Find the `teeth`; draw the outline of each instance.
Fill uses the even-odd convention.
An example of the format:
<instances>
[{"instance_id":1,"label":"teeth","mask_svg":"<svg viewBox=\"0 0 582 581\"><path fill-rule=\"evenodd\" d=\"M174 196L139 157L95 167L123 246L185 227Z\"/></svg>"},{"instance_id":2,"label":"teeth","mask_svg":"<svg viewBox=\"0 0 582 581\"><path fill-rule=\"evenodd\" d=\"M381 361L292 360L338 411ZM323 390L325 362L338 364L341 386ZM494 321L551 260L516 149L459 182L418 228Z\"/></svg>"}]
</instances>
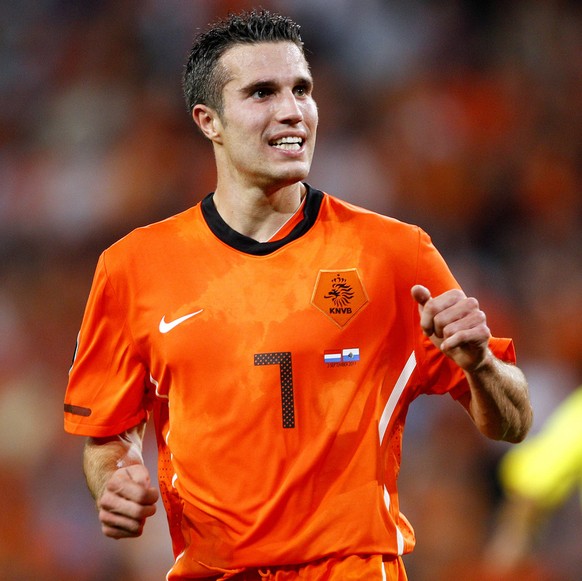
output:
<instances>
[{"instance_id":1,"label":"teeth","mask_svg":"<svg viewBox=\"0 0 582 581\"><path fill-rule=\"evenodd\" d=\"M283 137L277 140L272 143L273 146L288 150L296 150L300 148L302 144L303 140L298 137L294 137L286 136L288 137Z\"/></svg>"}]
</instances>

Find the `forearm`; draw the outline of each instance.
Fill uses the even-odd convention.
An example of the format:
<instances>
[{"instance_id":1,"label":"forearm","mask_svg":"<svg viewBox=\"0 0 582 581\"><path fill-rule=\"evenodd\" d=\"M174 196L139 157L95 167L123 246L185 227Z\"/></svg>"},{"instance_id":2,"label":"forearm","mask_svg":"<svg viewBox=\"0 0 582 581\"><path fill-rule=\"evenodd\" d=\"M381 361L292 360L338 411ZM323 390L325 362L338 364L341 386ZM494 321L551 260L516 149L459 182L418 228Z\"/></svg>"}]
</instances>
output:
<instances>
[{"instance_id":1,"label":"forearm","mask_svg":"<svg viewBox=\"0 0 582 581\"><path fill-rule=\"evenodd\" d=\"M136 464L143 464L142 449L142 444L145 427L144 423L132 429L113 437L103 438L88 438L84 447L83 460L83 467L87 485L94 499L98 501L101 497L107 482L113 473L120 468Z\"/></svg>"},{"instance_id":2,"label":"forearm","mask_svg":"<svg viewBox=\"0 0 582 581\"><path fill-rule=\"evenodd\" d=\"M481 432L489 438L516 443L522 441L526 436L531 426L533 414L529 398L529 393L526 379L518 367L501 361L490 352L484 361L474 370L465 372L470 386L470 398L466 406L475 423Z\"/></svg>"},{"instance_id":3,"label":"forearm","mask_svg":"<svg viewBox=\"0 0 582 581\"><path fill-rule=\"evenodd\" d=\"M485 549L485 558L491 570L501 574L510 572L520 565L527 558L534 546L534 540L546 516L546 512L533 500L517 495L511 495L504 500L500 509L497 522L491 539Z\"/></svg>"}]
</instances>

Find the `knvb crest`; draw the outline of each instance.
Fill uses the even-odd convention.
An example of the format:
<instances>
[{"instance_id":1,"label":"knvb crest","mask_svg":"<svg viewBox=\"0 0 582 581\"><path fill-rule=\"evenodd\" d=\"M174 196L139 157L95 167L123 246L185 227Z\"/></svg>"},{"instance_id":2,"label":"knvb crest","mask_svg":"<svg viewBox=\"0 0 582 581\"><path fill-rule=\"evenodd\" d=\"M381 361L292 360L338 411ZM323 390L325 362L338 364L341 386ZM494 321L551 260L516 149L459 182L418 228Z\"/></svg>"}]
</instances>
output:
<instances>
[{"instance_id":1,"label":"knvb crest","mask_svg":"<svg viewBox=\"0 0 582 581\"><path fill-rule=\"evenodd\" d=\"M318 275L312 298L312 304L340 327L344 326L366 305L369 300L356 268L343 270L321 270Z\"/></svg>"}]
</instances>

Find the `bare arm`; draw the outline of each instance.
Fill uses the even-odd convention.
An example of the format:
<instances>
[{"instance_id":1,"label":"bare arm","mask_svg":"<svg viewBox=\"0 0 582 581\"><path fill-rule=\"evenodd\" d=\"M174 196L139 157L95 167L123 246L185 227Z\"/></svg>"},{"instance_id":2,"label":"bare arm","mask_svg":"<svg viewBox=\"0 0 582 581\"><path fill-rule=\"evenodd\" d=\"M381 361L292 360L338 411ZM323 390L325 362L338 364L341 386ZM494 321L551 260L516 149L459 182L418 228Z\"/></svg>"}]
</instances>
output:
<instances>
[{"instance_id":1,"label":"bare arm","mask_svg":"<svg viewBox=\"0 0 582 581\"><path fill-rule=\"evenodd\" d=\"M498 515L498 521L491 540L485 548L484 555L484 560L489 570L494 573L507 575L519 569L530 557L535 544L535 538L547 516L547 511L533 500L517 495L510 495L504 500Z\"/></svg>"},{"instance_id":2,"label":"bare arm","mask_svg":"<svg viewBox=\"0 0 582 581\"><path fill-rule=\"evenodd\" d=\"M133 537L141 535L146 518L155 514L158 491L152 487L148 469L143 465L142 448L145 424L141 424L117 436L105 438L88 438L84 448L83 465L88 487L96 502L103 533L109 537L116 538Z\"/></svg>"},{"instance_id":3,"label":"bare arm","mask_svg":"<svg viewBox=\"0 0 582 581\"><path fill-rule=\"evenodd\" d=\"M533 415L530 402L527 383L521 370L496 358L487 346L491 335L486 323L486 318L476 299L468 297L460 290L451 290L433 298L425 287L417 285L412 288L412 295L419 305L420 321L423 331L441 351L462 368L469 382L470 392L458 401L466 408L477 427L487 437L516 443L524 439L531 426Z\"/></svg>"},{"instance_id":4,"label":"bare arm","mask_svg":"<svg viewBox=\"0 0 582 581\"><path fill-rule=\"evenodd\" d=\"M465 407L481 432L486 436L492 439L518 443L525 438L531 426L533 415L529 401L527 382L521 370L516 366L500 361L488 349L488 354L477 369L470 371L465 371L471 389L470 393L459 399L460 403Z\"/></svg>"}]
</instances>

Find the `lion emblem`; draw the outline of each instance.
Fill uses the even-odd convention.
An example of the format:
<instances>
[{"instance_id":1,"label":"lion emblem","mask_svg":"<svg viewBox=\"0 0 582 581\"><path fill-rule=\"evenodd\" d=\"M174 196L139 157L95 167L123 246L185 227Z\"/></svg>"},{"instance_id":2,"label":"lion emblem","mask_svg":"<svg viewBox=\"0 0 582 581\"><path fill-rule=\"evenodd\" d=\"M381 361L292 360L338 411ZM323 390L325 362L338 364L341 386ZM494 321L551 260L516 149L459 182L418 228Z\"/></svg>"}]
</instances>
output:
<instances>
[{"instance_id":1,"label":"lion emblem","mask_svg":"<svg viewBox=\"0 0 582 581\"><path fill-rule=\"evenodd\" d=\"M347 280L338 274L332 281L332 289L323 297L326 299L331 299L336 307L344 307L350 303L354 296L354 292L351 286L347 282Z\"/></svg>"}]
</instances>

